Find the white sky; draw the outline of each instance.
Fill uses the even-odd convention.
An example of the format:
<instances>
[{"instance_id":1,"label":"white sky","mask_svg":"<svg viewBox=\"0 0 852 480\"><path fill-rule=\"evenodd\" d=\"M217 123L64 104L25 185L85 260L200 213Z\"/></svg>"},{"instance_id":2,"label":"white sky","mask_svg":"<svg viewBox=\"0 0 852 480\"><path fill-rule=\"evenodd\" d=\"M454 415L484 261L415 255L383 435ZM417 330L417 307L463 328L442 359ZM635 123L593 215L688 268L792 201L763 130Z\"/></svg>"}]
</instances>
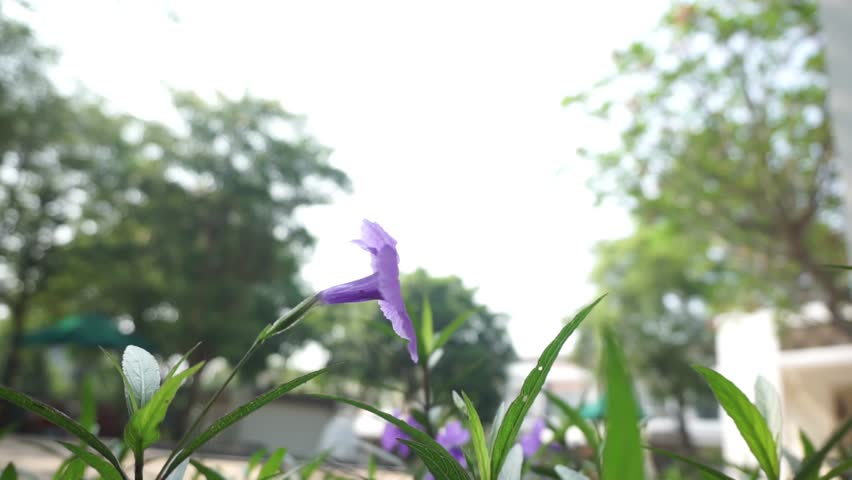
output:
<instances>
[{"instance_id":1,"label":"white sky","mask_svg":"<svg viewBox=\"0 0 852 480\"><path fill-rule=\"evenodd\" d=\"M584 185L593 166L575 156L576 147L602 142L614 132L580 114L561 108L560 99L593 83L610 70L611 52L653 28L667 1L439 1L419 2L387 1L187 1L159 2L116 0L84 1L42 0L30 14L6 1L6 11L32 23L45 43L59 47L63 54L59 76L69 85L79 84L106 98L119 109L141 117L165 119L171 115L166 86L239 95L245 92L280 100L287 110L308 116L308 130L334 151L330 162L350 175L354 193L338 195L333 204L304 211L304 222L320 240L303 277L318 289L361 276L369 270L367 257L348 241L358 235L361 217L376 220L398 239L404 272L423 266L433 275L459 275L469 287L478 287L477 300L511 317L510 332L520 355L535 356L558 330L562 320L596 295L587 279L594 260L590 249L597 240L624 235L631 228L625 214L615 207L593 208L593 197ZM176 24L167 17L170 9L181 19Z\"/></svg>"}]
</instances>

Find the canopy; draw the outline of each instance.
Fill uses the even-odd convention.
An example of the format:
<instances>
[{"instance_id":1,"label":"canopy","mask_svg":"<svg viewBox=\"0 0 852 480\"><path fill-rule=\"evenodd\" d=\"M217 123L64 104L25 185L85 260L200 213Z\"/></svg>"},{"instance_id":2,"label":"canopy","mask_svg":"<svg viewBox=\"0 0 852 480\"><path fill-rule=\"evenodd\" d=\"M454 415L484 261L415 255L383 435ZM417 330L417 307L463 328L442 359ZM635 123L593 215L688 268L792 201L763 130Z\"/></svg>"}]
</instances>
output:
<instances>
[{"instance_id":1,"label":"canopy","mask_svg":"<svg viewBox=\"0 0 852 480\"><path fill-rule=\"evenodd\" d=\"M106 316L95 314L80 314L66 317L53 325L29 332L23 336L22 341L24 345L74 345L90 347L100 346L106 348L123 349L129 345L136 345L150 350L150 344L138 335L130 334L124 334L119 331L114 321Z\"/></svg>"}]
</instances>

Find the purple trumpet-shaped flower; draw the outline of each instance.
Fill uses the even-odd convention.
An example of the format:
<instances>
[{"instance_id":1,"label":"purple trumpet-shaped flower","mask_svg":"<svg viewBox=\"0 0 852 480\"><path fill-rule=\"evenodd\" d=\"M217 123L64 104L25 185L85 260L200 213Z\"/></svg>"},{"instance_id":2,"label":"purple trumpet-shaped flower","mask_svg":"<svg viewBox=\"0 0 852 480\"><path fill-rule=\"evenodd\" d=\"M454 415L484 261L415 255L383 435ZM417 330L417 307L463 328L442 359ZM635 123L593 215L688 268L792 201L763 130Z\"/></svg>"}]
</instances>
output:
<instances>
[{"instance_id":1,"label":"purple trumpet-shaped flower","mask_svg":"<svg viewBox=\"0 0 852 480\"><path fill-rule=\"evenodd\" d=\"M520 442L525 457L532 457L538 451L542 444L541 436L547 424L543 418L539 418L534 423L531 429L521 437Z\"/></svg>"},{"instance_id":2,"label":"purple trumpet-shaped flower","mask_svg":"<svg viewBox=\"0 0 852 480\"><path fill-rule=\"evenodd\" d=\"M411 438L405 432L394 424L388 423L383 432L381 440L381 445L383 449L389 452L395 452L402 458L407 458L410 453L410 448L400 441ZM410 425L420 430L423 430L422 425L415 421L413 417L409 416L406 421ZM399 411L394 413L397 418L401 418Z\"/></svg>"},{"instance_id":3,"label":"purple trumpet-shaped flower","mask_svg":"<svg viewBox=\"0 0 852 480\"><path fill-rule=\"evenodd\" d=\"M384 315L391 323L393 329L400 338L408 341L408 350L411 358L416 364L418 357L416 336L413 324L408 314L402 297L399 279L399 258L395 241L380 225L364 219L362 227L362 239L353 241L371 254L373 274L363 278L329 288L319 293L318 297L321 302L327 304L349 303L378 300L379 306Z\"/></svg>"},{"instance_id":4,"label":"purple trumpet-shaped flower","mask_svg":"<svg viewBox=\"0 0 852 480\"><path fill-rule=\"evenodd\" d=\"M443 427L437 434L436 441L446 449L462 466L466 466L466 461L461 447L470 441L470 435L469 431L465 429L459 421L452 421Z\"/></svg>"}]
</instances>

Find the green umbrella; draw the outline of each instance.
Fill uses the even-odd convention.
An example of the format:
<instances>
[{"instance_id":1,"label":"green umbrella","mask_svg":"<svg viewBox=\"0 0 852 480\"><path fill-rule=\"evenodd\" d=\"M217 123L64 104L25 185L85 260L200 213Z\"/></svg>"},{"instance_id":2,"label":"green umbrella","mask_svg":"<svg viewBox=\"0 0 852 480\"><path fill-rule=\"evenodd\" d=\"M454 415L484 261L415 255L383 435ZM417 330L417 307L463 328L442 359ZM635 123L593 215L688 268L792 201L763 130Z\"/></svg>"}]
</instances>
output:
<instances>
[{"instance_id":1,"label":"green umbrella","mask_svg":"<svg viewBox=\"0 0 852 480\"><path fill-rule=\"evenodd\" d=\"M106 348L123 349L129 345L136 345L150 350L150 344L138 335L130 334L124 334L118 330L114 321L108 317L96 314L80 314L66 317L53 325L24 334L22 341L24 345L74 345L90 347L100 346Z\"/></svg>"},{"instance_id":2,"label":"green umbrella","mask_svg":"<svg viewBox=\"0 0 852 480\"><path fill-rule=\"evenodd\" d=\"M606 417L606 394L599 396L597 400L593 402L583 404L580 408L580 415L584 418L591 420L601 420ZM640 406L637 405L638 410L637 414L640 419L646 417Z\"/></svg>"}]
</instances>

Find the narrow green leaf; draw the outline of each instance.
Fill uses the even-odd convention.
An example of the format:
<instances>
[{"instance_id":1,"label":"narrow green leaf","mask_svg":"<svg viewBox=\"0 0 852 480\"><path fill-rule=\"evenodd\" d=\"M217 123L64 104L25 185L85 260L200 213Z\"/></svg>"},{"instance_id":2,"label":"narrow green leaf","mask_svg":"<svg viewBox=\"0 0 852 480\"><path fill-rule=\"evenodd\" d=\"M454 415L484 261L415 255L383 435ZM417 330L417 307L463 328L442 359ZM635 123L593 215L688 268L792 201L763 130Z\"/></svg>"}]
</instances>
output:
<instances>
[{"instance_id":1,"label":"narrow green leaf","mask_svg":"<svg viewBox=\"0 0 852 480\"><path fill-rule=\"evenodd\" d=\"M191 455L199 448L223 431L238 421L272 401L301 385L326 372L328 368L324 368L297 378L279 386L238 407L216 421L206 430L191 440L185 448L172 461L164 473L168 474L172 469L172 465L176 465Z\"/></svg>"},{"instance_id":2,"label":"narrow green leaf","mask_svg":"<svg viewBox=\"0 0 852 480\"><path fill-rule=\"evenodd\" d=\"M828 480L839 477L844 473L848 471L852 470L852 458L848 458L837 465L819 479L820 480Z\"/></svg>"},{"instance_id":3,"label":"narrow green leaf","mask_svg":"<svg viewBox=\"0 0 852 480\"><path fill-rule=\"evenodd\" d=\"M450 453L425 433L390 414L381 411L370 405L348 398L334 395L318 394L310 394L315 397L327 399L348 404L360 409L370 412L395 425L408 435L413 440L404 442L409 445L436 478L444 480L469 480L466 472Z\"/></svg>"},{"instance_id":4,"label":"narrow green leaf","mask_svg":"<svg viewBox=\"0 0 852 480\"><path fill-rule=\"evenodd\" d=\"M160 371L158 362L149 352L139 347L132 345L128 345L124 351L122 358L122 369L132 388L130 391L126 391L125 394L135 396L136 404L142 409L151 399L154 394L160 387Z\"/></svg>"},{"instance_id":5,"label":"narrow green leaf","mask_svg":"<svg viewBox=\"0 0 852 480\"><path fill-rule=\"evenodd\" d=\"M376 480L377 463L376 462L375 456L371 454L369 457L368 463L367 476L368 480Z\"/></svg>"},{"instance_id":6,"label":"narrow green leaf","mask_svg":"<svg viewBox=\"0 0 852 480\"><path fill-rule=\"evenodd\" d=\"M122 478L121 474L117 471L115 467L105 460L81 447L70 443L60 441L61 444L78 458L94 469L99 473L103 480L121 480Z\"/></svg>"},{"instance_id":7,"label":"narrow green leaf","mask_svg":"<svg viewBox=\"0 0 852 480\"><path fill-rule=\"evenodd\" d=\"M802 430L800 430L799 435L802 445L804 453L804 457L806 458L814 454L816 450L811 440L806 433Z\"/></svg>"},{"instance_id":8,"label":"narrow green leaf","mask_svg":"<svg viewBox=\"0 0 852 480\"><path fill-rule=\"evenodd\" d=\"M504 418L507 409L507 405L505 401L503 401L499 405L495 414L494 420L492 421L491 428L489 434L489 451L493 452L494 444L496 437Z\"/></svg>"},{"instance_id":9,"label":"narrow green leaf","mask_svg":"<svg viewBox=\"0 0 852 480\"><path fill-rule=\"evenodd\" d=\"M282 463L287 451L285 448L278 448L273 452L262 466L258 475L258 479L263 479L274 475L280 472Z\"/></svg>"},{"instance_id":10,"label":"narrow green leaf","mask_svg":"<svg viewBox=\"0 0 852 480\"><path fill-rule=\"evenodd\" d=\"M599 457L600 442L597 432L592 424L582 416L578 410L572 407L566 402L550 391L544 390L544 392L551 404L557 407L568 419L571 425L577 426L583 435L589 447L593 453L593 460L596 466L600 466Z\"/></svg>"},{"instance_id":11,"label":"narrow green leaf","mask_svg":"<svg viewBox=\"0 0 852 480\"><path fill-rule=\"evenodd\" d=\"M442 348L451 338L452 336L475 312L474 310L469 310L471 311L464 312L457 317L438 334L437 338L434 342L433 346L435 350Z\"/></svg>"},{"instance_id":12,"label":"narrow green leaf","mask_svg":"<svg viewBox=\"0 0 852 480\"><path fill-rule=\"evenodd\" d=\"M794 480L810 480L817 477L824 461L833 448L834 449L852 428L852 418L850 418L837 429L820 449L807 456L803 461L800 471L795 475Z\"/></svg>"},{"instance_id":13,"label":"narrow green leaf","mask_svg":"<svg viewBox=\"0 0 852 480\"><path fill-rule=\"evenodd\" d=\"M50 406L16 391L5 387L0 386L0 398L18 406L47 420L54 425L64 430L78 438L99 453L118 469L121 470L121 465L108 447L84 427L61 412Z\"/></svg>"},{"instance_id":14,"label":"narrow green leaf","mask_svg":"<svg viewBox=\"0 0 852 480\"><path fill-rule=\"evenodd\" d=\"M500 472L506 456L513 445L520 430L523 420L545 382L546 378L564 343L591 311L604 297L602 296L578 312L571 322L565 325L554 340L545 348L537 364L525 379L519 394L509 407L495 439L492 452L491 467L491 473Z\"/></svg>"},{"instance_id":15,"label":"narrow green leaf","mask_svg":"<svg viewBox=\"0 0 852 480\"><path fill-rule=\"evenodd\" d=\"M197 470L197 472L204 476L206 480L227 480L223 476L214 470L208 467L196 460L193 459L189 461L193 467Z\"/></svg>"},{"instance_id":16,"label":"narrow green leaf","mask_svg":"<svg viewBox=\"0 0 852 480\"><path fill-rule=\"evenodd\" d=\"M92 386L91 377L86 377L82 383L81 388L80 415L79 422L83 428L93 433L96 423L96 403Z\"/></svg>"},{"instance_id":17,"label":"narrow green leaf","mask_svg":"<svg viewBox=\"0 0 852 480\"><path fill-rule=\"evenodd\" d=\"M714 370L700 366L693 367L703 376L713 391L717 399L727 414L731 417L759 464L770 480L777 480L780 475L779 457L776 443L766 421L761 413L749 400L743 392L730 381Z\"/></svg>"},{"instance_id":18,"label":"narrow green leaf","mask_svg":"<svg viewBox=\"0 0 852 480\"><path fill-rule=\"evenodd\" d=\"M198 342L192 347L171 367L164 380L165 381L173 377L177 371L180 366L188 359L192 352L196 350L198 346L200 346L201 342Z\"/></svg>"},{"instance_id":19,"label":"narrow green leaf","mask_svg":"<svg viewBox=\"0 0 852 480\"><path fill-rule=\"evenodd\" d=\"M329 450L327 450L317 455L310 461L301 467L301 477L305 479L309 479L313 473L321 465L325 462L325 460L329 454Z\"/></svg>"},{"instance_id":20,"label":"narrow green leaf","mask_svg":"<svg viewBox=\"0 0 852 480\"><path fill-rule=\"evenodd\" d=\"M523 465L523 452L520 444L515 444L510 450L506 457L501 469L497 475L497 480L521 480L521 476Z\"/></svg>"},{"instance_id":21,"label":"narrow green leaf","mask_svg":"<svg viewBox=\"0 0 852 480\"><path fill-rule=\"evenodd\" d=\"M423 462L427 468L436 478L450 480L469 480L468 475L455 459L441 447L435 448L413 440L408 439L404 439L400 441L409 447ZM442 454L441 450L447 454Z\"/></svg>"},{"instance_id":22,"label":"narrow green leaf","mask_svg":"<svg viewBox=\"0 0 852 480\"><path fill-rule=\"evenodd\" d=\"M434 340L433 318L431 305L427 297L424 296L423 300L420 327L420 336L422 339L424 350L421 354L426 358L433 353Z\"/></svg>"},{"instance_id":23,"label":"narrow green leaf","mask_svg":"<svg viewBox=\"0 0 852 480\"><path fill-rule=\"evenodd\" d=\"M471 441L476 459L480 480L491 480L489 452L486 443L485 434L480 419L476 410L469 398L463 391L462 393L463 400L466 407L468 419L468 425L471 437Z\"/></svg>"},{"instance_id":24,"label":"narrow green leaf","mask_svg":"<svg viewBox=\"0 0 852 480\"><path fill-rule=\"evenodd\" d=\"M604 442L602 458L602 480L615 480L632 479L639 480L644 478L644 469L643 454L637 416L638 408L629 374L620 348L612 331L606 329L603 336L605 353L606 393L607 402L606 411L606 437Z\"/></svg>"},{"instance_id":25,"label":"narrow green leaf","mask_svg":"<svg viewBox=\"0 0 852 480\"><path fill-rule=\"evenodd\" d=\"M249 459L246 466L245 475L243 476L247 477L251 474L254 469L259 465L262 460L268 453L266 449L262 448L252 454Z\"/></svg>"},{"instance_id":26,"label":"narrow green leaf","mask_svg":"<svg viewBox=\"0 0 852 480\"><path fill-rule=\"evenodd\" d=\"M0 475L0 480L17 480L18 477L16 468L12 462L9 462Z\"/></svg>"},{"instance_id":27,"label":"narrow green leaf","mask_svg":"<svg viewBox=\"0 0 852 480\"><path fill-rule=\"evenodd\" d=\"M138 410L130 419L125 429L125 440L137 456L145 449L157 441L160 435L159 428L166 415L168 409L183 381L193 375L202 367L204 362L199 363L177 374L165 382L152 396L149 402Z\"/></svg>"},{"instance_id":28,"label":"narrow green leaf","mask_svg":"<svg viewBox=\"0 0 852 480\"><path fill-rule=\"evenodd\" d=\"M653 447L644 447L655 453L661 454L689 465L699 470L711 478L719 480L736 480L731 477L716 469L703 463L667 450Z\"/></svg>"}]
</instances>

